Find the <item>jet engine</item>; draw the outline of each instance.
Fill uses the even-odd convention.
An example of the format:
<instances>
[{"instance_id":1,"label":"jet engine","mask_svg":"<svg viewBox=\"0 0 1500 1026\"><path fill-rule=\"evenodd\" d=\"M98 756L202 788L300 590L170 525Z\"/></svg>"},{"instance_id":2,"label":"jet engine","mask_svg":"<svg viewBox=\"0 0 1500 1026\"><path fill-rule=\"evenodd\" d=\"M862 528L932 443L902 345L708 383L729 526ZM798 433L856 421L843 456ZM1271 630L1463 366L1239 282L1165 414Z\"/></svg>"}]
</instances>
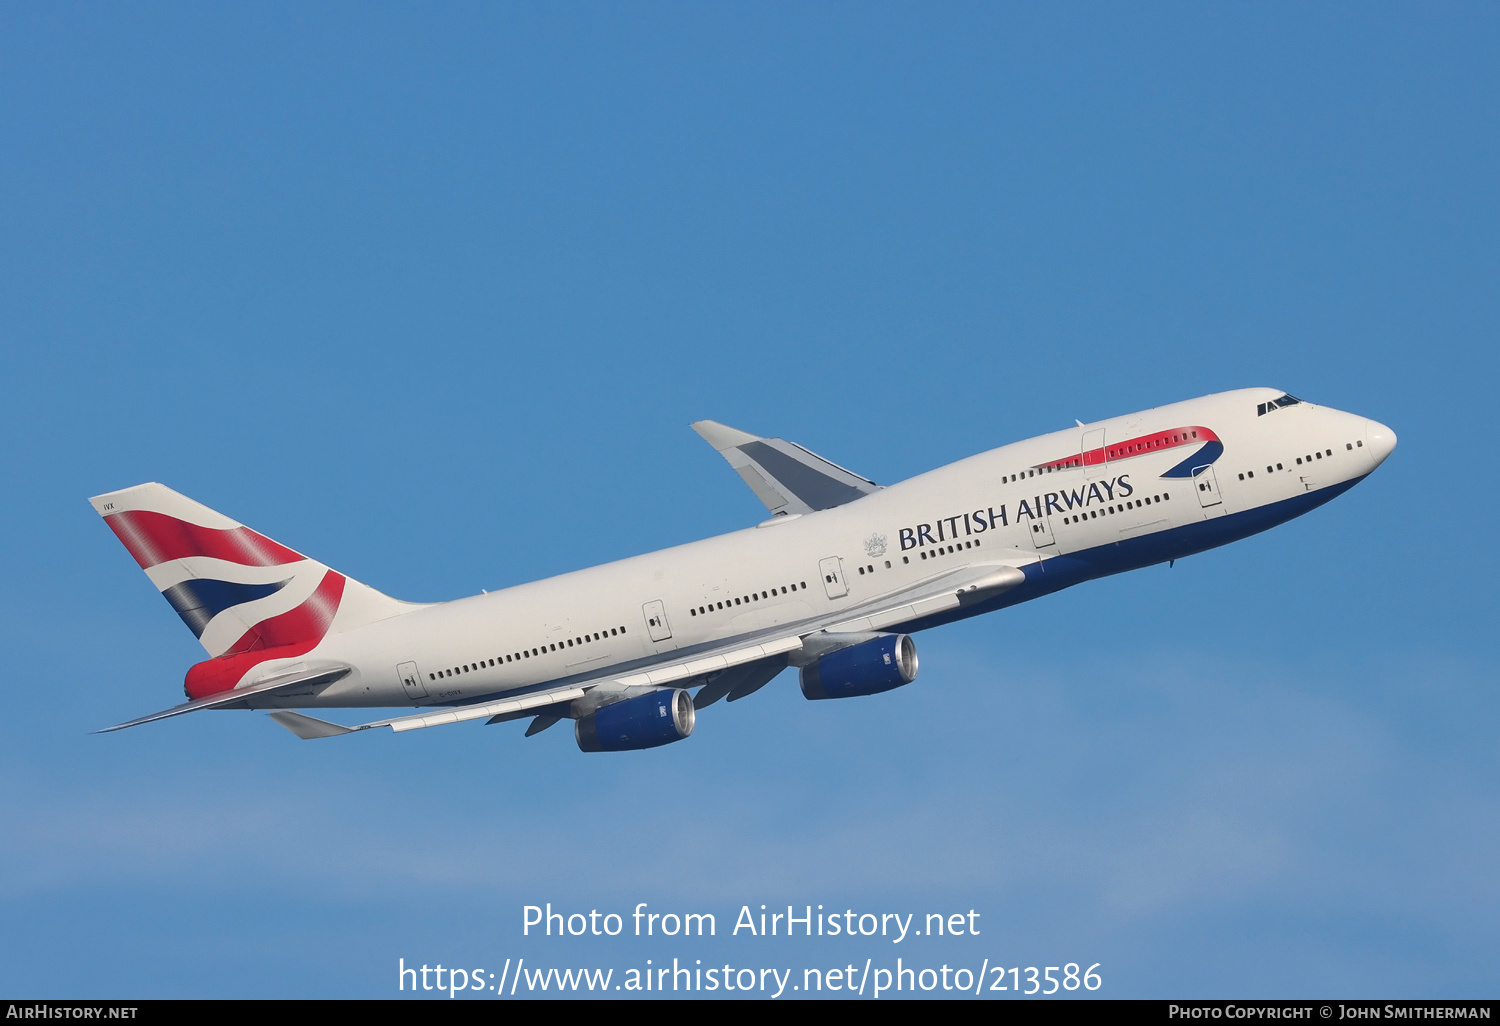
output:
<instances>
[{"instance_id":1,"label":"jet engine","mask_svg":"<svg viewBox=\"0 0 1500 1026\"><path fill-rule=\"evenodd\" d=\"M914 643L909 635L880 635L871 640L835 650L800 669L800 687L806 699L817 700L871 695L894 689L914 681L918 671L918 661Z\"/></svg>"},{"instance_id":2,"label":"jet engine","mask_svg":"<svg viewBox=\"0 0 1500 1026\"><path fill-rule=\"evenodd\" d=\"M609 704L575 721L575 737L580 750L586 752L639 750L661 746L690 736L695 726L695 709L688 691L681 689L663 689Z\"/></svg>"}]
</instances>

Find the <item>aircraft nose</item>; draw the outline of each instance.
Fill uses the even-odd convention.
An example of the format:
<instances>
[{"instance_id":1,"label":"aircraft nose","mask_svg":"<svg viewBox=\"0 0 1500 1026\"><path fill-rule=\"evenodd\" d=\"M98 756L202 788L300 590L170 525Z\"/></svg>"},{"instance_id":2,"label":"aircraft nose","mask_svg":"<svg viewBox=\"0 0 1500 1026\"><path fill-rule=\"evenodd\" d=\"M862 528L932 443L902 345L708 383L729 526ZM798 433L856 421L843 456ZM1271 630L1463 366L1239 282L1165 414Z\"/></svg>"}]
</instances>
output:
<instances>
[{"instance_id":1,"label":"aircraft nose","mask_svg":"<svg viewBox=\"0 0 1500 1026\"><path fill-rule=\"evenodd\" d=\"M1366 439L1367 447L1370 451L1370 456L1376 466L1380 465L1393 451L1397 443L1397 437L1394 431L1381 423L1370 420L1366 421Z\"/></svg>"}]
</instances>

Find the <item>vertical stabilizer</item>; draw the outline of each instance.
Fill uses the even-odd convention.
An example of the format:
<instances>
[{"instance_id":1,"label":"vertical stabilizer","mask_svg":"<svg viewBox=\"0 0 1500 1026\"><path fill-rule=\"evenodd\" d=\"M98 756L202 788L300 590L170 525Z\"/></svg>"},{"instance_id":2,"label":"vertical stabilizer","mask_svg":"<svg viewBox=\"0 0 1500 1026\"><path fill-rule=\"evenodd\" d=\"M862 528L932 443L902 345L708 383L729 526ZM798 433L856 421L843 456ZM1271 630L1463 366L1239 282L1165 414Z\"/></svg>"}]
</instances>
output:
<instances>
[{"instance_id":1,"label":"vertical stabilizer","mask_svg":"<svg viewBox=\"0 0 1500 1026\"><path fill-rule=\"evenodd\" d=\"M211 657L261 657L302 655L312 650L327 635L363 626L418 607L414 604L398 601L362 584L160 484L149 483L91 498L93 505Z\"/></svg>"}]
</instances>

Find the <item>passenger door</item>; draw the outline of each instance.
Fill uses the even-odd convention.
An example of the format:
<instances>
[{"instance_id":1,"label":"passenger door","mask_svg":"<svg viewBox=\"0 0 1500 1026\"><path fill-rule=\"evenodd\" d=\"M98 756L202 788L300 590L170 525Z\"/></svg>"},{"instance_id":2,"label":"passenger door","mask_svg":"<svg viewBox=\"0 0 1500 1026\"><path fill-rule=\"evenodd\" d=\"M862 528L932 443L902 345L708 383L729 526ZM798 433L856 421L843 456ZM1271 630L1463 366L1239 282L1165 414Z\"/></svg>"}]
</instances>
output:
<instances>
[{"instance_id":1,"label":"passenger door","mask_svg":"<svg viewBox=\"0 0 1500 1026\"><path fill-rule=\"evenodd\" d=\"M643 605L643 615L652 641L663 641L672 638L672 633L665 614L664 603L660 600L653 600Z\"/></svg>"},{"instance_id":2,"label":"passenger door","mask_svg":"<svg viewBox=\"0 0 1500 1026\"><path fill-rule=\"evenodd\" d=\"M1200 505L1206 509L1217 506L1222 502L1215 474L1212 465L1194 469L1192 478Z\"/></svg>"},{"instance_id":3,"label":"passenger door","mask_svg":"<svg viewBox=\"0 0 1500 1026\"><path fill-rule=\"evenodd\" d=\"M1081 458L1084 464L1085 480L1104 476L1107 470L1107 451L1105 447L1105 432L1103 428L1084 431L1081 444Z\"/></svg>"},{"instance_id":4,"label":"passenger door","mask_svg":"<svg viewBox=\"0 0 1500 1026\"><path fill-rule=\"evenodd\" d=\"M413 662L403 662L396 668L404 690L409 699L415 700L427 697L427 692L417 665Z\"/></svg>"},{"instance_id":5,"label":"passenger door","mask_svg":"<svg viewBox=\"0 0 1500 1026\"><path fill-rule=\"evenodd\" d=\"M842 569L842 560L838 557L828 557L821 560L819 565L826 593L830 599L844 597L849 593Z\"/></svg>"},{"instance_id":6,"label":"passenger door","mask_svg":"<svg viewBox=\"0 0 1500 1026\"><path fill-rule=\"evenodd\" d=\"M1040 551L1054 545L1056 540L1051 530L1049 519L1046 514L1032 519L1029 523L1030 536L1034 547Z\"/></svg>"}]
</instances>

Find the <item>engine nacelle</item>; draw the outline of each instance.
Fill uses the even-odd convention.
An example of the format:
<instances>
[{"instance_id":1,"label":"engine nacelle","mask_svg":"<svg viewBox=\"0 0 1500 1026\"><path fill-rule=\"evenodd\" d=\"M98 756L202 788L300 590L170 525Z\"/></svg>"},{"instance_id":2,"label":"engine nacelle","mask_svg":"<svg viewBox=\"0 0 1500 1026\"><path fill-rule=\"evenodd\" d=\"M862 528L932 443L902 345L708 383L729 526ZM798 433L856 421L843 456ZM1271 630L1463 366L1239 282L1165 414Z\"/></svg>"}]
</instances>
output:
<instances>
[{"instance_id":1,"label":"engine nacelle","mask_svg":"<svg viewBox=\"0 0 1500 1026\"><path fill-rule=\"evenodd\" d=\"M664 689L606 705L590 715L575 720L575 736L579 749L586 752L640 750L668 744L690 736L695 726L695 710L690 694L684 689Z\"/></svg>"},{"instance_id":2,"label":"engine nacelle","mask_svg":"<svg viewBox=\"0 0 1500 1026\"><path fill-rule=\"evenodd\" d=\"M800 688L808 700L818 700L873 695L910 683L917 675L918 661L914 643L909 635L886 635L829 653L800 670Z\"/></svg>"}]
</instances>

